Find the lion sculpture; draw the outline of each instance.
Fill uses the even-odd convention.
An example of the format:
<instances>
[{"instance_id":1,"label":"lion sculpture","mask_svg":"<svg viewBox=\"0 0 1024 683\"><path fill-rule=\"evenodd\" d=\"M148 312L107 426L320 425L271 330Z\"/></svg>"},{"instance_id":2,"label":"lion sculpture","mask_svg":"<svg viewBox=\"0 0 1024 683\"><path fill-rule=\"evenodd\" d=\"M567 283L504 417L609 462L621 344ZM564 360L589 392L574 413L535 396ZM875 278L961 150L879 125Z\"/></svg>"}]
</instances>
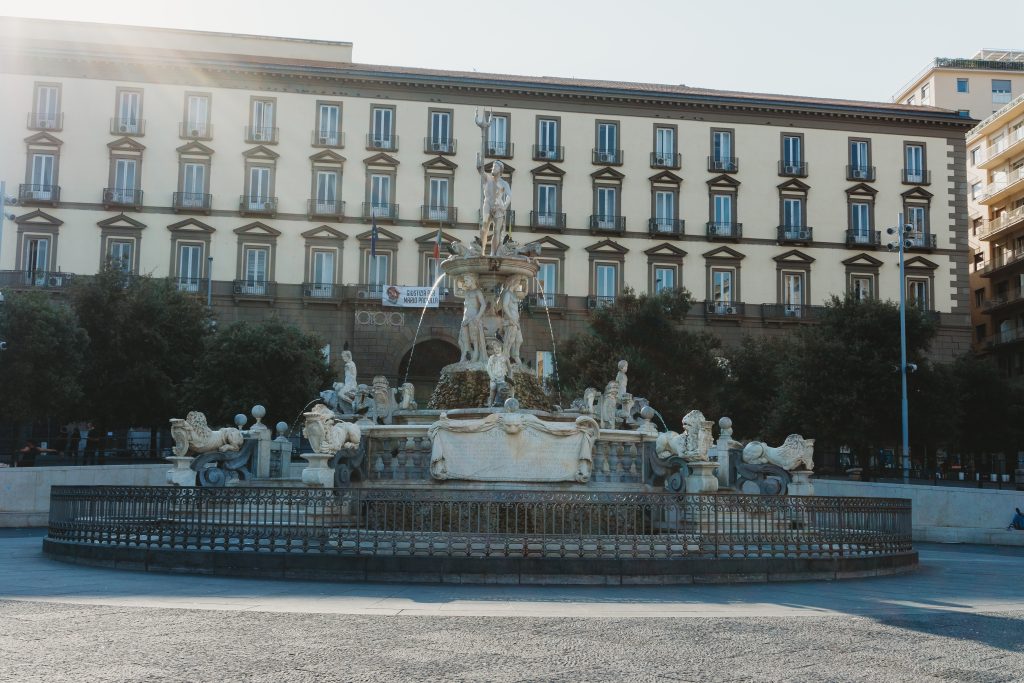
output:
<instances>
[{"instance_id":1,"label":"lion sculpture","mask_svg":"<svg viewBox=\"0 0 1024 683\"><path fill-rule=\"evenodd\" d=\"M798 469L813 470L813 453L814 439L805 439L800 435L791 433L780 447L772 447L764 442L750 442L744 448L742 454L742 462L753 465L772 464L787 471L793 471Z\"/></svg>"},{"instance_id":2,"label":"lion sculpture","mask_svg":"<svg viewBox=\"0 0 1024 683\"><path fill-rule=\"evenodd\" d=\"M180 457L217 451L221 452L238 451L243 444L243 436L239 429L231 427L213 430L208 426L204 413L197 411L190 411L184 419L176 418L170 419L170 431L175 444L171 452Z\"/></svg>"},{"instance_id":3,"label":"lion sculpture","mask_svg":"<svg viewBox=\"0 0 1024 683\"><path fill-rule=\"evenodd\" d=\"M357 425L337 420L330 408L322 404L316 404L311 411L304 413L305 421L303 433L309 441L314 452L328 454L333 454L343 449L349 450L358 448L361 437L361 431Z\"/></svg>"},{"instance_id":4,"label":"lion sculpture","mask_svg":"<svg viewBox=\"0 0 1024 683\"><path fill-rule=\"evenodd\" d=\"M692 410L681 420L684 430L682 434L670 431L659 434L655 443L655 451L658 458L664 461L673 458L679 458L686 462L694 462L709 461L709 451L713 442L712 425L699 410Z\"/></svg>"}]
</instances>

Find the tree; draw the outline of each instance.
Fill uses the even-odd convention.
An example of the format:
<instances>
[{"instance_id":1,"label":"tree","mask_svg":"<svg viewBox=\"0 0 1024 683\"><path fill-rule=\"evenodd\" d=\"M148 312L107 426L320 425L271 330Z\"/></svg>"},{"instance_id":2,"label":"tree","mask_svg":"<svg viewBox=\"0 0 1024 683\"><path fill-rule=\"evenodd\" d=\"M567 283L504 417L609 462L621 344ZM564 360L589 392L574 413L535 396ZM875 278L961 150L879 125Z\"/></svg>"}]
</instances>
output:
<instances>
[{"instance_id":1,"label":"tree","mask_svg":"<svg viewBox=\"0 0 1024 683\"><path fill-rule=\"evenodd\" d=\"M202 352L204 339L211 331L210 316L203 303L177 289L168 280L134 276L113 268L105 268L95 277L76 285L72 293L72 301L91 342L84 382L86 402L82 409L89 417L111 425L129 426L142 425L153 427L166 424L167 419L181 413L184 384L194 374Z\"/></svg>"},{"instance_id":2,"label":"tree","mask_svg":"<svg viewBox=\"0 0 1024 683\"><path fill-rule=\"evenodd\" d=\"M615 377L617 362L622 358L629 362L629 393L647 398L652 406L664 415L667 422L673 423L691 409L698 408L707 415L718 414L720 392L727 375L717 355L718 339L708 334L693 334L681 329L680 325L693 301L686 290L667 290L655 295L637 294L627 288L611 305L596 310L590 321L590 329L559 345L559 379L564 396L581 396L586 386L602 390Z\"/></svg>"},{"instance_id":3,"label":"tree","mask_svg":"<svg viewBox=\"0 0 1024 683\"><path fill-rule=\"evenodd\" d=\"M275 319L259 323L237 322L221 330L208 339L197 372L189 383L187 392L190 409L205 411L211 424L230 424L232 417L240 412L247 412L254 404L262 404L267 410L266 423L271 424L282 419L292 425L302 409L330 383L334 374L320 351L325 343L315 335L304 334L295 326Z\"/></svg>"},{"instance_id":4,"label":"tree","mask_svg":"<svg viewBox=\"0 0 1024 683\"><path fill-rule=\"evenodd\" d=\"M763 441L780 442L788 432L778 429L779 421L775 415L778 405L778 394L782 381L782 370L788 351L788 345L781 339L759 336L746 336L738 347L727 350L729 377L723 397L723 414L732 418L736 437Z\"/></svg>"},{"instance_id":5,"label":"tree","mask_svg":"<svg viewBox=\"0 0 1024 683\"><path fill-rule=\"evenodd\" d=\"M14 295L8 294L0 307L0 340L6 342L6 349L0 352L0 421L9 420L21 423L22 435L33 421L48 417L63 417L70 413L83 397L81 378L88 338L72 310L39 291Z\"/></svg>"}]
</instances>

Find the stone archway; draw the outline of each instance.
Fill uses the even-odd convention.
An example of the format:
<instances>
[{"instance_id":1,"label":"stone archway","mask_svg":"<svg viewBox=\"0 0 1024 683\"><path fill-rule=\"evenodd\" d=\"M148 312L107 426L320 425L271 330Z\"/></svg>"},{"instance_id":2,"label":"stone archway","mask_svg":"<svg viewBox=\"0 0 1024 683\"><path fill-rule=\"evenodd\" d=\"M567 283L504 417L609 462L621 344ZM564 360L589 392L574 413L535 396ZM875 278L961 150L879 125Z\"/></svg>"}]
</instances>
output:
<instances>
[{"instance_id":1,"label":"stone archway","mask_svg":"<svg viewBox=\"0 0 1024 683\"><path fill-rule=\"evenodd\" d=\"M448 341L440 339L429 339L418 343L403 355L398 367L398 383L404 382L411 357L412 365L408 373L408 381L414 384L416 400L421 408L425 408L429 402L444 367L457 362L460 354L457 346Z\"/></svg>"}]
</instances>

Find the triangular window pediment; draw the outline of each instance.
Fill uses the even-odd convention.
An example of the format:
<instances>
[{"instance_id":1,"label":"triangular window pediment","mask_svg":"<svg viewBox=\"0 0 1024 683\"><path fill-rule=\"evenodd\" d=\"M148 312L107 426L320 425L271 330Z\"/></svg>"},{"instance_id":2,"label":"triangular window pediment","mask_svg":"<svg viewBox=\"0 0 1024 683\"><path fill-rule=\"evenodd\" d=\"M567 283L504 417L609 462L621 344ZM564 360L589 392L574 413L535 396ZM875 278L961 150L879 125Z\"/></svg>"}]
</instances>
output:
<instances>
[{"instance_id":1,"label":"triangular window pediment","mask_svg":"<svg viewBox=\"0 0 1024 683\"><path fill-rule=\"evenodd\" d=\"M421 165L428 170L445 171L449 171L453 172L458 166L456 163L442 156L439 156L428 160Z\"/></svg>"},{"instance_id":2,"label":"triangular window pediment","mask_svg":"<svg viewBox=\"0 0 1024 683\"><path fill-rule=\"evenodd\" d=\"M725 174L722 174L718 176L710 179L706 182L710 187L731 188L736 188L740 185L740 181L729 175Z\"/></svg>"},{"instance_id":3,"label":"triangular window pediment","mask_svg":"<svg viewBox=\"0 0 1024 683\"><path fill-rule=\"evenodd\" d=\"M332 227L326 225L322 225L301 233L301 237L308 239L323 239L346 240L348 235Z\"/></svg>"},{"instance_id":4,"label":"triangular window pediment","mask_svg":"<svg viewBox=\"0 0 1024 683\"><path fill-rule=\"evenodd\" d=\"M396 167L399 165L399 161L393 157L385 153L378 153L363 160L363 163L368 166L387 166Z\"/></svg>"},{"instance_id":5,"label":"triangular window pediment","mask_svg":"<svg viewBox=\"0 0 1024 683\"><path fill-rule=\"evenodd\" d=\"M35 225L58 226L62 225L63 221L55 217L40 210L35 210L26 214L14 218L14 222L19 225Z\"/></svg>"},{"instance_id":6,"label":"triangular window pediment","mask_svg":"<svg viewBox=\"0 0 1024 683\"><path fill-rule=\"evenodd\" d=\"M610 239L607 239L587 247L586 246L586 251L593 254L594 253L625 254L628 253L629 249Z\"/></svg>"},{"instance_id":7,"label":"triangular window pediment","mask_svg":"<svg viewBox=\"0 0 1024 683\"><path fill-rule=\"evenodd\" d=\"M546 163L535 168L530 173L535 176L555 176L560 177L565 175L565 171L550 163Z\"/></svg>"},{"instance_id":8,"label":"triangular window pediment","mask_svg":"<svg viewBox=\"0 0 1024 683\"><path fill-rule=\"evenodd\" d=\"M900 194L905 200L916 200L926 202L930 202L934 195L923 188L915 187Z\"/></svg>"},{"instance_id":9,"label":"triangular window pediment","mask_svg":"<svg viewBox=\"0 0 1024 683\"><path fill-rule=\"evenodd\" d=\"M872 197L877 194L877 190L873 187L864 183L859 183L853 186L852 186L845 191L847 195L864 195Z\"/></svg>"},{"instance_id":10,"label":"triangular window pediment","mask_svg":"<svg viewBox=\"0 0 1024 683\"><path fill-rule=\"evenodd\" d=\"M794 178L782 183L777 186L780 192L799 193L805 194L809 191L810 187L809 185L795 178Z\"/></svg>"},{"instance_id":11,"label":"triangular window pediment","mask_svg":"<svg viewBox=\"0 0 1024 683\"><path fill-rule=\"evenodd\" d=\"M614 181L617 182L621 181L625 176L624 174L610 167L605 167L590 174L594 180Z\"/></svg>"},{"instance_id":12,"label":"triangular window pediment","mask_svg":"<svg viewBox=\"0 0 1024 683\"><path fill-rule=\"evenodd\" d=\"M24 139L25 143L32 146L53 146L58 147L62 145L63 143L60 139L46 132L39 132Z\"/></svg>"},{"instance_id":13,"label":"triangular window pediment","mask_svg":"<svg viewBox=\"0 0 1024 683\"><path fill-rule=\"evenodd\" d=\"M167 226L168 230L174 232L192 232L209 234L217 231L213 227L205 223L194 218L189 218L184 220L177 222Z\"/></svg>"},{"instance_id":14,"label":"triangular window pediment","mask_svg":"<svg viewBox=\"0 0 1024 683\"><path fill-rule=\"evenodd\" d=\"M196 141L192 141L175 149L179 155L210 156L214 153L213 149Z\"/></svg>"},{"instance_id":15,"label":"triangular window pediment","mask_svg":"<svg viewBox=\"0 0 1024 683\"><path fill-rule=\"evenodd\" d=\"M778 263L802 263L809 264L815 262L814 258L798 250L791 250L772 258Z\"/></svg>"},{"instance_id":16,"label":"triangular window pediment","mask_svg":"<svg viewBox=\"0 0 1024 683\"><path fill-rule=\"evenodd\" d=\"M244 151L242 154L244 158L250 159L277 160L280 155L262 144Z\"/></svg>"},{"instance_id":17,"label":"triangular window pediment","mask_svg":"<svg viewBox=\"0 0 1024 683\"><path fill-rule=\"evenodd\" d=\"M133 139L128 137L124 137L106 144L111 151L140 153L145 150L145 146Z\"/></svg>"},{"instance_id":18,"label":"triangular window pediment","mask_svg":"<svg viewBox=\"0 0 1024 683\"><path fill-rule=\"evenodd\" d=\"M240 227L233 230L234 234L253 236L269 236L276 237L281 235L281 232L261 222L257 221Z\"/></svg>"},{"instance_id":19,"label":"triangular window pediment","mask_svg":"<svg viewBox=\"0 0 1024 683\"><path fill-rule=\"evenodd\" d=\"M334 151L325 149L309 157L313 163L326 164L344 164L347 159Z\"/></svg>"},{"instance_id":20,"label":"triangular window pediment","mask_svg":"<svg viewBox=\"0 0 1024 683\"><path fill-rule=\"evenodd\" d=\"M146 225L122 213L116 216L111 217L98 222L97 225L102 228L116 228L139 229L145 228Z\"/></svg>"},{"instance_id":21,"label":"triangular window pediment","mask_svg":"<svg viewBox=\"0 0 1024 683\"><path fill-rule=\"evenodd\" d=\"M484 164L484 171L487 173L491 173L493 168L494 163L502 163L502 177L511 177L515 171L514 167L502 161L492 161Z\"/></svg>"},{"instance_id":22,"label":"triangular window pediment","mask_svg":"<svg viewBox=\"0 0 1024 683\"><path fill-rule=\"evenodd\" d=\"M687 256L687 252L669 243L663 243L644 251L645 254L649 256L670 256L680 258Z\"/></svg>"},{"instance_id":23,"label":"triangular window pediment","mask_svg":"<svg viewBox=\"0 0 1024 683\"><path fill-rule=\"evenodd\" d=\"M565 252L569 250L569 246L549 236L536 240L532 243L540 244L543 249L547 249Z\"/></svg>"},{"instance_id":24,"label":"triangular window pediment","mask_svg":"<svg viewBox=\"0 0 1024 683\"><path fill-rule=\"evenodd\" d=\"M649 177L649 181L654 184L669 184L678 185L683 182L683 178L672 172L667 170L666 170Z\"/></svg>"},{"instance_id":25,"label":"triangular window pediment","mask_svg":"<svg viewBox=\"0 0 1024 683\"><path fill-rule=\"evenodd\" d=\"M849 267L867 267L876 268L880 267L883 263L882 261L866 253L862 253L842 261L842 264Z\"/></svg>"},{"instance_id":26,"label":"triangular window pediment","mask_svg":"<svg viewBox=\"0 0 1024 683\"><path fill-rule=\"evenodd\" d=\"M379 226L377 228L378 237L377 238L378 242L383 241L400 242L403 238L396 234ZM369 230L357 235L356 239L362 242L370 242L371 240L372 230Z\"/></svg>"},{"instance_id":27,"label":"triangular window pediment","mask_svg":"<svg viewBox=\"0 0 1024 683\"><path fill-rule=\"evenodd\" d=\"M921 256L916 256L906 260L904 264L905 268L934 270L938 268L939 265Z\"/></svg>"},{"instance_id":28,"label":"triangular window pediment","mask_svg":"<svg viewBox=\"0 0 1024 683\"><path fill-rule=\"evenodd\" d=\"M703 258L708 259L729 259L733 260L745 258L745 255L727 246L722 246L702 254Z\"/></svg>"},{"instance_id":29,"label":"triangular window pediment","mask_svg":"<svg viewBox=\"0 0 1024 683\"><path fill-rule=\"evenodd\" d=\"M437 232L436 230L415 238L414 241L419 244L431 244L437 240ZM459 238L448 233L441 231L441 239L443 244L448 244L459 240Z\"/></svg>"}]
</instances>

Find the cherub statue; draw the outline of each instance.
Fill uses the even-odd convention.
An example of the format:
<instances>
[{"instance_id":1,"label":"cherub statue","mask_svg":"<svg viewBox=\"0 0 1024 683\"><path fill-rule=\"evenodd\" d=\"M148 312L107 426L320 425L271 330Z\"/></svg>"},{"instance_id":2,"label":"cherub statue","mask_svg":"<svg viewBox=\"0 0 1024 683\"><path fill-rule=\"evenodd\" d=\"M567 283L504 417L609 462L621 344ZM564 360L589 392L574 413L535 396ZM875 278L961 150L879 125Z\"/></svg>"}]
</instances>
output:
<instances>
[{"instance_id":1,"label":"cherub statue","mask_svg":"<svg viewBox=\"0 0 1024 683\"><path fill-rule=\"evenodd\" d=\"M485 362L486 344L483 322L487 304L485 297L479 287L476 275L472 273L466 273L463 278L465 292L464 307L464 313L459 335L460 360L467 360L471 362Z\"/></svg>"},{"instance_id":2,"label":"cherub statue","mask_svg":"<svg viewBox=\"0 0 1024 683\"><path fill-rule=\"evenodd\" d=\"M495 406L495 401L501 391L507 391L508 377L512 370L510 362L497 342L492 342L489 348L490 354L487 361L487 371L489 379L489 393L487 407Z\"/></svg>"},{"instance_id":3,"label":"cherub statue","mask_svg":"<svg viewBox=\"0 0 1024 683\"><path fill-rule=\"evenodd\" d=\"M520 350L523 340L519 311L520 297L522 293L521 286L525 284L525 277L521 275L511 275L506 280L497 301L497 307L502 316L503 352L512 363L521 363Z\"/></svg>"},{"instance_id":4,"label":"cherub statue","mask_svg":"<svg viewBox=\"0 0 1024 683\"><path fill-rule=\"evenodd\" d=\"M618 385L619 393L619 397L624 397L628 392L627 386L628 382L627 372L628 368L628 361L624 359L618 362L617 367L618 371L615 380Z\"/></svg>"}]
</instances>

